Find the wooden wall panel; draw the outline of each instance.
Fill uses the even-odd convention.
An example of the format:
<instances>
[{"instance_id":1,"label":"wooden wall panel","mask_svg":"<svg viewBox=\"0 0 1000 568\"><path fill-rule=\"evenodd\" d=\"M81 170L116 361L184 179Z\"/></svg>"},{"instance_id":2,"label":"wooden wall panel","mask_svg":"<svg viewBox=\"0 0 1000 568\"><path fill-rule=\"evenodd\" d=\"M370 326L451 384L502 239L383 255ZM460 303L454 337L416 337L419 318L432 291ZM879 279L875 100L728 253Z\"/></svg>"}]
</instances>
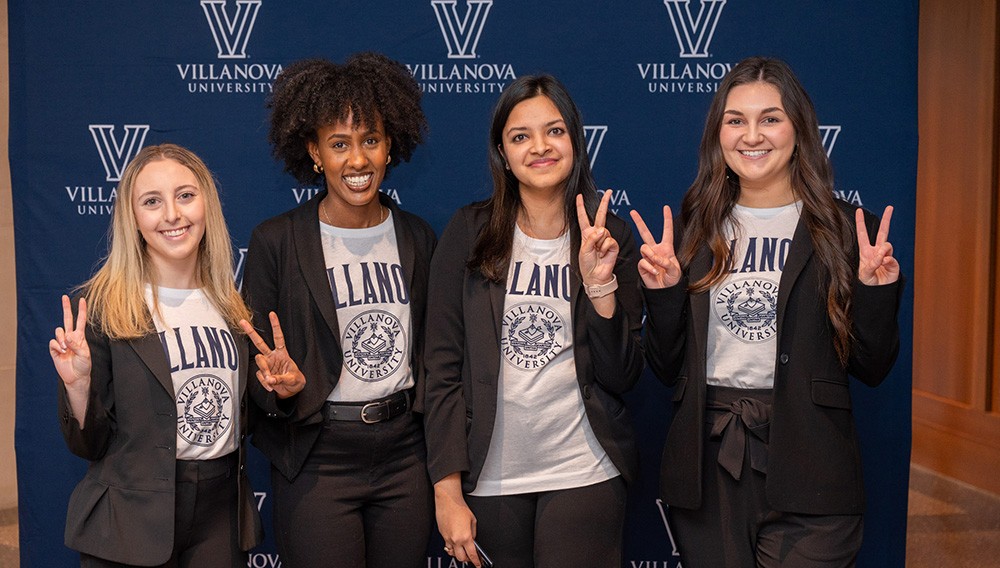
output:
<instances>
[{"instance_id":1,"label":"wooden wall panel","mask_svg":"<svg viewBox=\"0 0 1000 568\"><path fill-rule=\"evenodd\" d=\"M1000 167L998 109L998 26L998 1L922 0L920 6L918 113L920 142L918 160L914 295L913 462L1000 494L1000 424L998 383L1000 292L996 284L998 260L998 171Z\"/></svg>"}]
</instances>

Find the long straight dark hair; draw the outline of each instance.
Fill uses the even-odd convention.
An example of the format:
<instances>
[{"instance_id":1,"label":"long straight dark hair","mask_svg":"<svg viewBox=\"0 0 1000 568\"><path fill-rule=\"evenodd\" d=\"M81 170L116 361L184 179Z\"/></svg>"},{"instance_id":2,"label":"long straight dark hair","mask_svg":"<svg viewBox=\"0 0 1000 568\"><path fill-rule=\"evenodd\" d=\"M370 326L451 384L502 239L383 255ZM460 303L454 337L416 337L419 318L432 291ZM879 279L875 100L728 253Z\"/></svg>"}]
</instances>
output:
<instances>
[{"instance_id":1,"label":"long straight dark hair","mask_svg":"<svg viewBox=\"0 0 1000 568\"><path fill-rule=\"evenodd\" d=\"M580 231L577 223L571 221L576 218L576 194L582 194L589 217L592 221L599 203L586 149L586 141L580 113L565 87L551 75L526 75L518 78L503 91L494 108L489 138L489 165L493 182L492 196L481 205L490 210L490 218L478 237L469 265L470 269L479 270L491 281L500 282L506 279L512 248L514 229L518 212L522 206L519 191L519 182L511 170L507 169L505 160L500 150L503 142L503 130L514 107L525 100L538 96L545 96L555 105L564 120L573 148L573 166L565 182L564 195L565 218L571 235L571 264L576 267L576 254L580 246Z\"/></svg>"},{"instance_id":2,"label":"long straight dark hair","mask_svg":"<svg viewBox=\"0 0 1000 568\"><path fill-rule=\"evenodd\" d=\"M832 169L822 143L814 107L808 95L788 65L774 58L752 57L740 62L724 77L710 105L700 146L698 175L683 199L684 235L679 257L682 265L689 266L704 242L708 244L714 260L707 275L689 285L693 293L703 292L724 279L734 261L729 255L729 244L723 231L740 193L739 179L726 165L721 147L720 132L728 95L734 87L762 81L775 86L780 94L784 109L795 130L797 146L789 165L793 195L803 203L801 216L810 233L815 253L826 273L820 281L827 298L827 312L834 331L835 348L842 364L847 364L851 339L851 286L855 276L849 261L853 232L849 221L834 201Z\"/></svg>"}]
</instances>

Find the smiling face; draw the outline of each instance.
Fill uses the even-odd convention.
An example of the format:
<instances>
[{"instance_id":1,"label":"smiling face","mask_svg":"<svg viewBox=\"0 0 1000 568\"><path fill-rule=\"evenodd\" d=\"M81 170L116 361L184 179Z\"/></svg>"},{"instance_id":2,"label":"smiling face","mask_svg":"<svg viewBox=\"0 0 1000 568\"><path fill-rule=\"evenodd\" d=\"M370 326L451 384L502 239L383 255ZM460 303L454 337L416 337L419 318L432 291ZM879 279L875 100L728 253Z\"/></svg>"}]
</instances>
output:
<instances>
[{"instance_id":1,"label":"smiling face","mask_svg":"<svg viewBox=\"0 0 1000 568\"><path fill-rule=\"evenodd\" d=\"M564 119L553 102L547 96L539 95L522 101L513 108L503 129L501 151L512 172L519 182L519 191L561 191L572 169L574 156L572 143Z\"/></svg>"},{"instance_id":2,"label":"smiling face","mask_svg":"<svg viewBox=\"0 0 1000 568\"><path fill-rule=\"evenodd\" d=\"M136 175L132 203L136 224L145 242L145 252L156 271L157 285L176 288L197 288L197 271L199 250L205 231L205 200L195 174L187 167L172 159L162 159L150 162Z\"/></svg>"},{"instance_id":3,"label":"smiling face","mask_svg":"<svg viewBox=\"0 0 1000 568\"><path fill-rule=\"evenodd\" d=\"M741 191L740 204L764 207L790 203L793 199L790 178L790 166L796 143L795 129L784 109L779 91L774 85L761 81L736 86L728 93L720 131L720 143L726 164L739 176Z\"/></svg>"},{"instance_id":4,"label":"smiling face","mask_svg":"<svg viewBox=\"0 0 1000 568\"><path fill-rule=\"evenodd\" d=\"M347 219L365 219L380 213L380 206L377 199L379 188L385 176L391 143L385 132L380 118L372 128L355 124L350 114L346 119L318 128L316 132L317 140L308 142L308 150L314 161L322 166L328 191L327 212L331 221L337 226L353 226Z\"/></svg>"}]
</instances>

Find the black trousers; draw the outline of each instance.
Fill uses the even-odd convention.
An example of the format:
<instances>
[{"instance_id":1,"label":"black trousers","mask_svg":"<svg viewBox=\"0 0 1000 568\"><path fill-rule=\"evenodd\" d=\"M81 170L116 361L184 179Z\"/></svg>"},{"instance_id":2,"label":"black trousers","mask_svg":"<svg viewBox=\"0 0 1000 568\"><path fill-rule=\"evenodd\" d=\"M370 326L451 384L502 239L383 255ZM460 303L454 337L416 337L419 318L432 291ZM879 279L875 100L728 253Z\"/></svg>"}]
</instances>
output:
<instances>
[{"instance_id":1,"label":"black trousers","mask_svg":"<svg viewBox=\"0 0 1000 568\"><path fill-rule=\"evenodd\" d=\"M467 503L477 519L477 541L498 568L566 568L571 567L618 568L622 566L622 545L627 487L619 475L611 480L588 486L547 492L490 497L465 496Z\"/></svg>"},{"instance_id":2,"label":"black trousers","mask_svg":"<svg viewBox=\"0 0 1000 568\"><path fill-rule=\"evenodd\" d=\"M426 565L426 550L433 521L433 498L426 466L426 453L421 421L410 412L373 425L350 421L327 421L300 474L292 482L272 468L273 521L277 546L283 568L417 568Z\"/></svg>"},{"instance_id":3,"label":"black trousers","mask_svg":"<svg viewBox=\"0 0 1000 568\"><path fill-rule=\"evenodd\" d=\"M238 451L223 457L211 460L176 460L175 521L173 552L170 559L160 568L245 568L248 561L247 553L240 550L238 527ZM127 568L132 565L117 563L81 553L81 568Z\"/></svg>"},{"instance_id":4,"label":"black trousers","mask_svg":"<svg viewBox=\"0 0 1000 568\"><path fill-rule=\"evenodd\" d=\"M775 511L769 507L765 492L766 474L753 467L762 465L759 451L755 451L752 430L766 429L767 423L745 431L747 443L742 454L742 466L739 481L719 463L724 441L723 436L712 436L712 432L722 412L711 408L727 407L739 412L741 408L748 408L747 399L770 406L769 391L709 387L709 410L704 432L706 442L702 467L704 477L702 507L696 510L669 507L668 516L684 568L845 568L853 566L862 541L862 515L806 515ZM732 427L742 427L747 422L742 419L733 421Z\"/></svg>"}]
</instances>

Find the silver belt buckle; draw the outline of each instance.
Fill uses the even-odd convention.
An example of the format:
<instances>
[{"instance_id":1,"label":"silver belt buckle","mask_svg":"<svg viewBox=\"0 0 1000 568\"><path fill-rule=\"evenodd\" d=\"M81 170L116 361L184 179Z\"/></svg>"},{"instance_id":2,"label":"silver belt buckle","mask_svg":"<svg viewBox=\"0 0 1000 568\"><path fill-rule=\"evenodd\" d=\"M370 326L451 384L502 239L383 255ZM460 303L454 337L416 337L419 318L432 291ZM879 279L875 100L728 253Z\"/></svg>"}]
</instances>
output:
<instances>
[{"instance_id":1,"label":"silver belt buckle","mask_svg":"<svg viewBox=\"0 0 1000 568\"><path fill-rule=\"evenodd\" d=\"M367 404L362 407L361 414L361 419L363 423L368 424L374 424L379 422L379 419L373 420L367 419L366 412L369 408L373 408L377 409L383 403L379 402L373 402Z\"/></svg>"}]
</instances>

